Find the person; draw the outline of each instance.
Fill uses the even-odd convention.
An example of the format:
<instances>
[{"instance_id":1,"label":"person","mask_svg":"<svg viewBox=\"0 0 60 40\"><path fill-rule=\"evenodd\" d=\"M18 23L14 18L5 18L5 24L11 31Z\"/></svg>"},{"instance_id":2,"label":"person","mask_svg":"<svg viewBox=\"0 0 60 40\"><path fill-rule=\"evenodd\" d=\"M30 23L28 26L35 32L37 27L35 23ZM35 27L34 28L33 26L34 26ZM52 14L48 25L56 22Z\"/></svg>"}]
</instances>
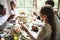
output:
<instances>
[{"instance_id":1,"label":"person","mask_svg":"<svg viewBox=\"0 0 60 40\"><path fill-rule=\"evenodd\" d=\"M13 1L10 2L11 10L11 14L12 14L16 16L18 15L18 10L16 6L16 3Z\"/></svg>"},{"instance_id":2,"label":"person","mask_svg":"<svg viewBox=\"0 0 60 40\"><path fill-rule=\"evenodd\" d=\"M58 13L57 9L55 9L53 8L54 12L54 16L56 25L55 29L56 27L56 40L60 39L59 38L59 34L60 36L59 31L59 26L60 28L59 21L59 17L58 15L57 17ZM52 5L50 6L54 7L54 3L55 5L54 1L50 0L47 0L45 3L45 5Z\"/></svg>"},{"instance_id":3,"label":"person","mask_svg":"<svg viewBox=\"0 0 60 40\"><path fill-rule=\"evenodd\" d=\"M6 24L6 22L8 18L6 18L6 11L3 5L0 4L0 31L1 31L5 28Z\"/></svg>"},{"instance_id":4,"label":"person","mask_svg":"<svg viewBox=\"0 0 60 40\"><path fill-rule=\"evenodd\" d=\"M23 22L25 25L27 22L27 16L25 12L21 12L20 14L16 19L19 25L19 22Z\"/></svg>"},{"instance_id":5,"label":"person","mask_svg":"<svg viewBox=\"0 0 60 40\"><path fill-rule=\"evenodd\" d=\"M45 5L52 5L50 6L54 7L54 1L50 0L46 0L48 1L45 1Z\"/></svg>"},{"instance_id":6,"label":"person","mask_svg":"<svg viewBox=\"0 0 60 40\"><path fill-rule=\"evenodd\" d=\"M6 8L5 10L4 5L0 4L0 40L2 40L3 36L4 38L7 33L3 31L5 30L3 29L5 29L7 24L7 20L9 16L8 12L7 14L6 12ZM10 32L9 30L8 32Z\"/></svg>"},{"instance_id":7,"label":"person","mask_svg":"<svg viewBox=\"0 0 60 40\"><path fill-rule=\"evenodd\" d=\"M42 7L40 11L40 18L41 18L41 20L43 20L45 22L45 25L41 27L40 31L37 32L37 34L35 34L35 35L37 35L36 37L33 37L30 32L28 31L29 30L24 27L24 25L21 24L19 24L22 25L22 28L21 29L24 30L29 36L31 38L31 40L55 40L54 36L55 36L55 28L54 27L56 26L54 24L56 23L54 22L54 13L53 10L51 6L46 5ZM53 37L53 39L50 38ZM52 34L54 34L52 35ZM34 34L33 35L34 35Z\"/></svg>"},{"instance_id":8,"label":"person","mask_svg":"<svg viewBox=\"0 0 60 40\"><path fill-rule=\"evenodd\" d=\"M10 2L11 10L10 16L8 20L8 21L11 20L15 21L18 15L18 10L16 6L16 3L13 1Z\"/></svg>"},{"instance_id":9,"label":"person","mask_svg":"<svg viewBox=\"0 0 60 40\"><path fill-rule=\"evenodd\" d=\"M54 14L58 15L58 13L57 9L54 9L54 3L55 5L54 1L50 0L46 0L48 1L45 1L45 5L51 5L53 7L54 13Z\"/></svg>"}]
</instances>

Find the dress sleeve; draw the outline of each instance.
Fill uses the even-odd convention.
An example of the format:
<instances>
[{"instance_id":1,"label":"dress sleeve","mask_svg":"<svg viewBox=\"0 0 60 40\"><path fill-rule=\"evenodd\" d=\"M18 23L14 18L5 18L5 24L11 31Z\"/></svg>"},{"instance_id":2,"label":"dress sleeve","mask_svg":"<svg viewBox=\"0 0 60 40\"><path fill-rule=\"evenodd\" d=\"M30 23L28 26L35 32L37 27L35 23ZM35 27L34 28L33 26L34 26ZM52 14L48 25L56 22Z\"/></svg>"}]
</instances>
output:
<instances>
[{"instance_id":1,"label":"dress sleeve","mask_svg":"<svg viewBox=\"0 0 60 40\"><path fill-rule=\"evenodd\" d=\"M41 28L35 35L34 33L32 34L29 32L27 32L27 33L32 40L41 40L45 38L46 34L46 28L45 27L41 27ZM36 37L33 36L34 34L35 36Z\"/></svg>"}]
</instances>

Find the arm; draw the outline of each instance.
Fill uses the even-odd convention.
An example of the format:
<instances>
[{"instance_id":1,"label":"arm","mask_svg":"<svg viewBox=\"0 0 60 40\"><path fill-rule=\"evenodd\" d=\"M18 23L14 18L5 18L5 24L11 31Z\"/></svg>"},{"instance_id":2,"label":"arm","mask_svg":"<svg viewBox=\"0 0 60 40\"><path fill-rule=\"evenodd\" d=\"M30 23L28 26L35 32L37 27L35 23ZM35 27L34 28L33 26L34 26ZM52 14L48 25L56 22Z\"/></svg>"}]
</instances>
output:
<instances>
[{"instance_id":1,"label":"arm","mask_svg":"<svg viewBox=\"0 0 60 40\"><path fill-rule=\"evenodd\" d=\"M35 39L30 33L26 27L23 27L25 26L21 24L23 23L18 23L22 26L21 29L23 30L27 33L32 40L36 40Z\"/></svg>"},{"instance_id":2,"label":"arm","mask_svg":"<svg viewBox=\"0 0 60 40\"><path fill-rule=\"evenodd\" d=\"M31 33L28 31L26 32L32 40L38 40L36 39L43 40L46 34L46 30L45 27L42 27L41 30L37 31L39 32L35 34L35 38L33 35L34 35L34 32L32 36Z\"/></svg>"},{"instance_id":3,"label":"arm","mask_svg":"<svg viewBox=\"0 0 60 40\"><path fill-rule=\"evenodd\" d=\"M13 19L15 15L10 15L10 17L6 20L9 21L11 19Z\"/></svg>"},{"instance_id":4,"label":"arm","mask_svg":"<svg viewBox=\"0 0 60 40\"><path fill-rule=\"evenodd\" d=\"M36 35L38 36L34 37L33 35L35 34L32 35L28 30L28 29L23 26L22 27L22 28L29 36L32 40L35 40L40 39L40 40L44 38L46 34L46 32L45 27L42 27L40 31L39 30L37 34Z\"/></svg>"}]
</instances>

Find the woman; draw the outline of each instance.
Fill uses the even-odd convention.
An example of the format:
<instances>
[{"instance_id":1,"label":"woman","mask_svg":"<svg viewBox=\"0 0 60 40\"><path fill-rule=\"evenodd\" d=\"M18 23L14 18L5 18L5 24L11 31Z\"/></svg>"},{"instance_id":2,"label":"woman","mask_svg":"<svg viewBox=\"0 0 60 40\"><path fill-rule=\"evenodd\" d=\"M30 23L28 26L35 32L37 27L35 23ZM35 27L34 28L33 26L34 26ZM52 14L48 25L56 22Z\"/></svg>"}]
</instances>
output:
<instances>
[{"instance_id":1,"label":"woman","mask_svg":"<svg viewBox=\"0 0 60 40\"><path fill-rule=\"evenodd\" d=\"M28 34L31 39L32 40L55 40L55 28L54 23L55 25L54 20L54 15L52 7L47 5L48 6L43 6L40 11L40 15L41 21L42 19L45 23L45 25L41 27L40 31L37 32L37 36L34 38L28 30L22 25L22 28L20 29L22 29ZM34 35L34 34L33 33L33 35Z\"/></svg>"},{"instance_id":2,"label":"woman","mask_svg":"<svg viewBox=\"0 0 60 40\"><path fill-rule=\"evenodd\" d=\"M16 19L18 15L18 10L16 6L16 3L13 1L10 2L11 10L10 16L8 20L8 21L11 20L11 19L16 20Z\"/></svg>"}]
</instances>

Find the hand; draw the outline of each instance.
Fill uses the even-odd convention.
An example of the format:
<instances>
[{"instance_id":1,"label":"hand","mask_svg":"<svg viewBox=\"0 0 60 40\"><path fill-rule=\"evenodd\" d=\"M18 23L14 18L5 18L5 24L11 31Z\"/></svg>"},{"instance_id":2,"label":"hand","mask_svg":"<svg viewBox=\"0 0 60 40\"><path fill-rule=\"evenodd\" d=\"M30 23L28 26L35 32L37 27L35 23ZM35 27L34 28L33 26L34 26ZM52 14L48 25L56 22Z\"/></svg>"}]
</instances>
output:
<instances>
[{"instance_id":1,"label":"hand","mask_svg":"<svg viewBox=\"0 0 60 40\"><path fill-rule=\"evenodd\" d=\"M22 27L20 28L26 32L28 32L27 28L25 27L24 26L24 25L20 23L20 24Z\"/></svg>"},{"instance_id":2,"label":"hand","mask_svg":"<svg viewBox=\"0 0 60 40\"><path fill-rule=\"evenodd\" d=\"M14 23L16 20L13 20Z\"/></svg>"}]
</instances>

